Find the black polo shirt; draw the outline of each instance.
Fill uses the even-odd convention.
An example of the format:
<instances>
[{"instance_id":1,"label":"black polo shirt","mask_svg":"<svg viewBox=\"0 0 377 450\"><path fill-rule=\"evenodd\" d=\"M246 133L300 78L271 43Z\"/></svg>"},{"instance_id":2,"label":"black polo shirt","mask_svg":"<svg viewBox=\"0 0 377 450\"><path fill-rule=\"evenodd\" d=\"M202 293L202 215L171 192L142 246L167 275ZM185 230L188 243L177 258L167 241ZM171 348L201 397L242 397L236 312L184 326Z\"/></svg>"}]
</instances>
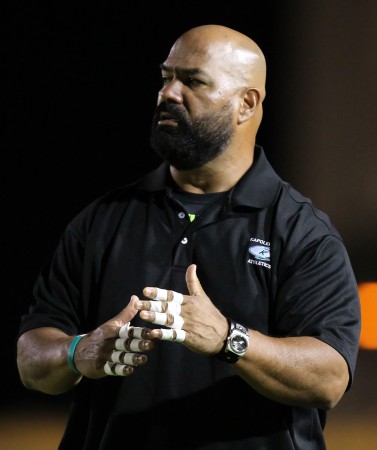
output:
<instances>
[{"instance_id":1,"label":"black polo shirt","mask_svg":"<svg viewBox=\"0 0 377 450\"><path fill-rule=\"evenodd\" d=\"M53 326L73 335L88 332L117 314L124 308L133 293L141 297L143 286L154 286L188 293L185 281L186 267L193 262L197 265L198 276L205 291L222 313L251 328L272 336L313 336L333 346L347 361L351 379L354 372L360 328L360 315L357 285L343 242L325 214L278 176L270 166L261 147L256 146L254 164L233 188L200 211L192 222L181 203L174 198L174 190L167 163L138 181L106 194L87 207L67 226L55 253L39 276L34 289L34 300L29 313L22 318L20 333L36 327ZM83 379L75 390L73 408L60 449L197 449L206 450L285 449L325 449L322 432L326 414L316 409L286 406L261 396L235 374L233 367L214 358L193 353L182 344L171 342L158 342L154 350L148 353L148 362L129 377L107 377L100 380ZM137 317L133 325L148 325Z\"/></svg>"}]
</instances>

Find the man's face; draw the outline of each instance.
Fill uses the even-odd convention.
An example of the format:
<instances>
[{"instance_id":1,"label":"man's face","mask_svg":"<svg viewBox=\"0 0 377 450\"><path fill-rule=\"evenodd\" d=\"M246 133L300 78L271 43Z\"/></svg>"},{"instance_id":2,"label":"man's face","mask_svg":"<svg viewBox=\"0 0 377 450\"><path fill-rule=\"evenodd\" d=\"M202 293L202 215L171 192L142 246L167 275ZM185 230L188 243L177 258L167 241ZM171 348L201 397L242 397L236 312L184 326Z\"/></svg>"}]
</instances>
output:
<instances>
[{"instance_id":1,"label":"man's face","mask_svg":"<svg viewBox=\"0 0 377 450\"><path fill-rule=\"evenodd\" d=\"M198 168L215 158L224 151L232 137L233 133L233 113L231 104L226 104L221 108L214 112L205 112L191 120L184 106L179 104L163 101L157 107L153 117L150 141L152 147L161 158L167 161L178 170L189 170ZM158 122L163 118L162 123Z\"/></svg>"},{"instance_id":2,"label":"man's face","mask_svg":"<svg viewBox=\"0 0 377 450\"><path fill-rule=\"evenodd\" d=\"M233 70L225 63L229 57L229 49L224 49L221 44L204 43L201 36L186 36L175 43L165 61L161 66L162 86L158 95L158 104L153 117L150 141L151 145L159 156L168 162L178 170L191 170L201 167L221 154L229 145L235 130L235 114L238 109L239 99L239 84L234 80Z\"/></svg>"}]
</instances>

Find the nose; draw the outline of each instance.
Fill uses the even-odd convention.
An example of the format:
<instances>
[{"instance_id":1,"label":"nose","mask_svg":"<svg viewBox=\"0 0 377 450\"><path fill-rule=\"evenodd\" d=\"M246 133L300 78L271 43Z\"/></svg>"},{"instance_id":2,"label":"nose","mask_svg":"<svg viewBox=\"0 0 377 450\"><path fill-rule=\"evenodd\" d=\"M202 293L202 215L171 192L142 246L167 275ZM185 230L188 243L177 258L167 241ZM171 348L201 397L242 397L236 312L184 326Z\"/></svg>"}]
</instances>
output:
<instances>
[{"instance_id":1,"label":"nose","mask_svg":"<svg viewBox=\"0 0 377 450\"><path fill-rule=\"evenodd\" d=\"M158 96L159 103L163 101L168 101L176 103L182 103L183 101L182 92L181 87L182 89L182 84L179 80L175 79L172 79L164 84L162 88L160 90Z\"/></svg>"}]
</instances>

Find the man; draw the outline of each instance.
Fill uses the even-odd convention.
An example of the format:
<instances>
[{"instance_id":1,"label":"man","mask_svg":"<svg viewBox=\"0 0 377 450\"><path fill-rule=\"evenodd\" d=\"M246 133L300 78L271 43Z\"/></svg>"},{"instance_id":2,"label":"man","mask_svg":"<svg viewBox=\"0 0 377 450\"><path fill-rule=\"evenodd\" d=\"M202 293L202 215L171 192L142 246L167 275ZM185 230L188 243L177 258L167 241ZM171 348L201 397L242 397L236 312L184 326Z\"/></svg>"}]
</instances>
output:
<instances>
[{"instance_id":1,"label":"man","mask_svg":"<svg viewBox=\"0 0 377 450\"><path fill-rule=\"evenodd\" d=\"M224 26L206 25L189 30L176 41L162 67L162 83L152 127L151 144L164 161L154 172L93 202L69 224L54 255L37 280L30 312L22 318L18 343L18 368L25 387L56 395L74 388L73 405L61 449L272 449L325 449L323 430L327 410L333 408L352 384L360 330L360 311L356 281L342 240L326 216L274 172L256 141L265 93L266 64L262 51L250 38Z\"/></svg>"}]
</instances>

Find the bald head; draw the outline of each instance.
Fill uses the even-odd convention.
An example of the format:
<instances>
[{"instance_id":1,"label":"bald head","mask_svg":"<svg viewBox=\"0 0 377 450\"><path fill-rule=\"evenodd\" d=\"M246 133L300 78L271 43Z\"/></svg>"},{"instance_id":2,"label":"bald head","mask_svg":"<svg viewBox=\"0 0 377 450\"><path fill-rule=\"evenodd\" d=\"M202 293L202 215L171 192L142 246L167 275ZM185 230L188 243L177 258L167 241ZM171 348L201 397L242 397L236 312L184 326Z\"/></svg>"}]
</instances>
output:
<instances>
[{"instance_id":1,"label":"bald head","mask_svg":"<svg viewBox=\"0 0 377 450\"><path fill-rule=\"evenodd\" d=\"M202 63L204 59L207 64L220 69L230 85L234 85L234 87L252 87L257 89L260 94L260 100L263 101L265 94L266 70L266 63L263 53L258 45L251 39L247 36L235 30L224 26L223 25L203 25L190 29L180 36L174 44L169 55L175 58L179 66L179 58L185 58L185 64L188 63L187 51L182 51L183 48L190 48L190 53L193 63L200 58Z\"/></svg>"},{"instance_id":2,"label":"bald head","mask_svg":"<svg viewBox=\"0 0 377 450\"><path fill-rule=\"evenodd\" d=\"M254 41L238 31L219 25L203 25L191 29L182 34L174 43L166 59L161 66L162 86L159 92L157 106L153 121L151 142L154 149L178 171L199 171L201 181L212 189L227 188L241 176L252 163L256 137L263 115L262 105L265 95L266 64L262 51Z\"/></svg>"}]
</instances>

